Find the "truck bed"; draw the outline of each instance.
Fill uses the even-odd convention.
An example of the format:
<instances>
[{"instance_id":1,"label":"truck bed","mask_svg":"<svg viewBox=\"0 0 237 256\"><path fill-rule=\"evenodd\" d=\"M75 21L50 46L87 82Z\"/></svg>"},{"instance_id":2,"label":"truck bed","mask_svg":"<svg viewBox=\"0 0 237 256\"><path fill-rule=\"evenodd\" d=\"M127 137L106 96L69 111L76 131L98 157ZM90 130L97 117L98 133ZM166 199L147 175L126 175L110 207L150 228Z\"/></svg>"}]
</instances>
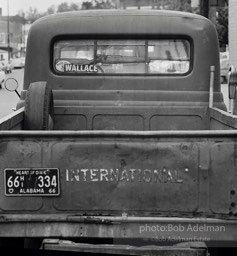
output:
<instances>
[{"instance_id":1,"label":"truck bed","mask_svg":"<svg viewBox=\"0 0 237 256\"><path fill-rule=\"evenodd\" d=\"M21 237L79 237L151 238L158 237L168 238L171 234L175 237L226 241L236 241L237 226L236 193L237 172L236 174L237 142L236 117L214 108L209 111L212 129L226 126L226 130L162 131L23 131L24 109L21 109L6 117L0 125L0 165L1 169L0 178L0 236ZM51 193L40 190L32 190L10 184L7 190L6 185L9 180L7 173L14 173L13 177L29 177L26 172L38 172L56 170L59 176L57 190ZM165 226L164 230L155 233L157 226ZM193 229L197 226L197 232Z\"/></svg>"}]
</instances>

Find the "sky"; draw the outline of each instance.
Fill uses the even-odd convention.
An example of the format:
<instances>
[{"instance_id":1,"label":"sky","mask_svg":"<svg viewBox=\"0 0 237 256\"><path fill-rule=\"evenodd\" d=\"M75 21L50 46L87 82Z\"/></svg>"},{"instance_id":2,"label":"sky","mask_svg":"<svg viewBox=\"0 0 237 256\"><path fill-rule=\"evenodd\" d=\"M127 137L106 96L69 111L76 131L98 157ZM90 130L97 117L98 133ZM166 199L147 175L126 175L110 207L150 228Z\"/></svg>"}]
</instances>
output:
<instances>
[{"instance_id":1,"label":"sky","mask_svg":"<svg viewBox=\"0 0 237 256\"><path fill-rule=\"evenodd\" d=\"M26 12L28 11L30 7L36 8L38 11L39 12L43 12L47 11L48 7L53 6L51 5L56 5L56 6L62 3L62 2L66 2L70 4L71 2L80 4L84 1L82 0L0 0L0 8L2 8L2 13L3 15L7 15L7 2L9 2L9 15L14 15L18 14L18 12L22 10L22 11Z\"/></svg>"}]
</instances>

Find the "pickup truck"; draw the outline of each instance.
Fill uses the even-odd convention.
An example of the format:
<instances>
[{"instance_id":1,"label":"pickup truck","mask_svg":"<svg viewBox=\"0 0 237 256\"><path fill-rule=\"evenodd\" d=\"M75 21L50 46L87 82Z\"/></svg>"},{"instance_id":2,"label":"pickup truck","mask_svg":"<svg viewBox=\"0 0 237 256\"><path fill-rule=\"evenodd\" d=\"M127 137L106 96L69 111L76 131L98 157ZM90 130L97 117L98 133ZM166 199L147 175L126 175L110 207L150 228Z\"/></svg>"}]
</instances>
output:
<instances>
[{"instance_id":1,"label":"pickup truck","mask_svg":"<svg viewBox=\"0 0 237 256\"><path fill-rule=\"evenodd\" d=\"M221 249L234 248L237 244L237 120L235 104L236 86L236 73L234 67L230 70L229 85L230 108L224 103L220 85L220 68L218 39L214 25L207 19L199 15L181 12L150 10L110 10L106 11L81 11L51 15L40 19L33 23L28 37L23 89L15 111L0 120L0 246L10 248L31 248L50 251L69 251L74 252L134 255L220 255ZM5 87L14 85L8 80Z\"/></svg>"}]
</instances>

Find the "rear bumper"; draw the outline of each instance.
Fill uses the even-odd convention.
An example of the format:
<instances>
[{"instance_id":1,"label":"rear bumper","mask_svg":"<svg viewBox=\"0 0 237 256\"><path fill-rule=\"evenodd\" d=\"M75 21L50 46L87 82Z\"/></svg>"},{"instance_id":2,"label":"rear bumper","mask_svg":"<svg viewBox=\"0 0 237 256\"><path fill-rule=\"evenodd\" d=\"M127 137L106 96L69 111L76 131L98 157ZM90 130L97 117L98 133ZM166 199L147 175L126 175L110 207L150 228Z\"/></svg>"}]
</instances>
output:
<instances>
[{"instance_id":1,"label":"rear bumper","mask_svg":"<svg viewBox=\"0 0 237 256\"><path fill-rule=\"evenodd\" d=\"M69 241L53 239L45 239L42 244L42 249L46 250L57 251L61 251L87 253L96 253L96 255L99 253L103 255L105 254L114 255L150 255L171 256L175 256L173 255L180 256L206 256L210 254L208 254L206 244L198 242L196 243L182 243L171 246L140 246L142 245L136 246L125 245L119 244L95 244L97 245L81 243L76 243Z\"/></svg>"},{"instance_id":2,"label":"rear bumper","mask_svg":"<svg viewBox=\"0 0 237 256\"><path fill-rule=\"evenodd\" d=\"M89 216L85 217L72 215L0 215L0 237L13 237L44 238L89 238L138 239L154 240L162 242L206 242L204 243L221 241L224 242L237 242L237 220L230 220L203 218L173 218L151 217L129 217L125 215L118 217L107 217Z\"/></svg>"}]
</instances>

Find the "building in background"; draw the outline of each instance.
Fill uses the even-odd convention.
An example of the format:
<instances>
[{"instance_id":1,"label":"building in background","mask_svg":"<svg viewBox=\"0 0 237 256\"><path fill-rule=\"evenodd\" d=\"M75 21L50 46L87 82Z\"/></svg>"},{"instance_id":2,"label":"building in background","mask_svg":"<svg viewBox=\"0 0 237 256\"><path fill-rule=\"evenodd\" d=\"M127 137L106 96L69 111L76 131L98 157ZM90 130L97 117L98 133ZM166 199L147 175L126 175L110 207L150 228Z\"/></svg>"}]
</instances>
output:
<instances>
[{"instance_id":1,"label":"building in background","mask_svg":"<svg viewBox=\"0 0 237 256\"><path fill-rule=\"evenodd\" d=\"M25 56L26 45L30 24L27 23L24 17L20 17L19 15L9 17L9 43L8 40L8 16L2 16L2 12L0 7L0 60L4 59L8 59L8 45L9 47L10 57L20 57ZM191 7L193 12L199 13L205 16L211 20L216 26L216 21L217 9L221 7L227 6L228 0L191 0ZM115 8L122 9L128 9L132 8L141 9L166 9L166 4L173 1L158 0L110 0ZM237 0L229 0L229 13L230 11L229 20L230 25L229 32L230 44L231 52L237 51L237 47L234 46L237 45L237 29L236 12ZM182 3L187 3L187 0L179 0L181 11L189 11L187 8L187 10L182 7ZM223 52L228 46L228 41L224 46L222 50ZM237 57L234 57L233 58L235 63L237 64ZM175 0L174 0L175 3L179 3ZM233 54L236 56L237 54Z\"/></svg>"},{"instance_id":2,"label":"building in background","mask_svg":"<svg viewBox=\"0 0 237 256\"><path fill-rule=\"evenodd\" d=\"M23 44L24 46L25 40L23 34L23 27L22 19L18 16L2 16L0 10L0 60L8 60L8 58L20 57L24 54L22 47ZM9 57L8 56L9 53Z\"/></svg>"},{"instance_id":3,"label":"building in background","mask_svg":"<svg viewBox=\"0 0 237 256\"><path fill-rule=\"evenodd\" d=\"M230 65L234 65L237 69L237 0L229 0L229 51Z\"/></svg>"},{"instance_id":4,"label":"building in background","mask_svg":"<svg viewBox=\"0 0 237 256\"><path fill-rule=\"evenodd\" d=\"M138 9L142 8L163 9L167 5L167 1L163 0L116 0L116 7L125 9L133 7ZM225 6L226 2L226 0L190 0L191 7L194 8L200 8L200 10L201 14L207 17L211 14L212 17L213 13L217 7L221 7ZM180 9L182 10L182 6L186 5L189 1L181 0L177 1L173 1L174 6L176 5L180 5L181 7ZM171 0L169 4L172 2Z\"/></svg>"}]
</instances>

